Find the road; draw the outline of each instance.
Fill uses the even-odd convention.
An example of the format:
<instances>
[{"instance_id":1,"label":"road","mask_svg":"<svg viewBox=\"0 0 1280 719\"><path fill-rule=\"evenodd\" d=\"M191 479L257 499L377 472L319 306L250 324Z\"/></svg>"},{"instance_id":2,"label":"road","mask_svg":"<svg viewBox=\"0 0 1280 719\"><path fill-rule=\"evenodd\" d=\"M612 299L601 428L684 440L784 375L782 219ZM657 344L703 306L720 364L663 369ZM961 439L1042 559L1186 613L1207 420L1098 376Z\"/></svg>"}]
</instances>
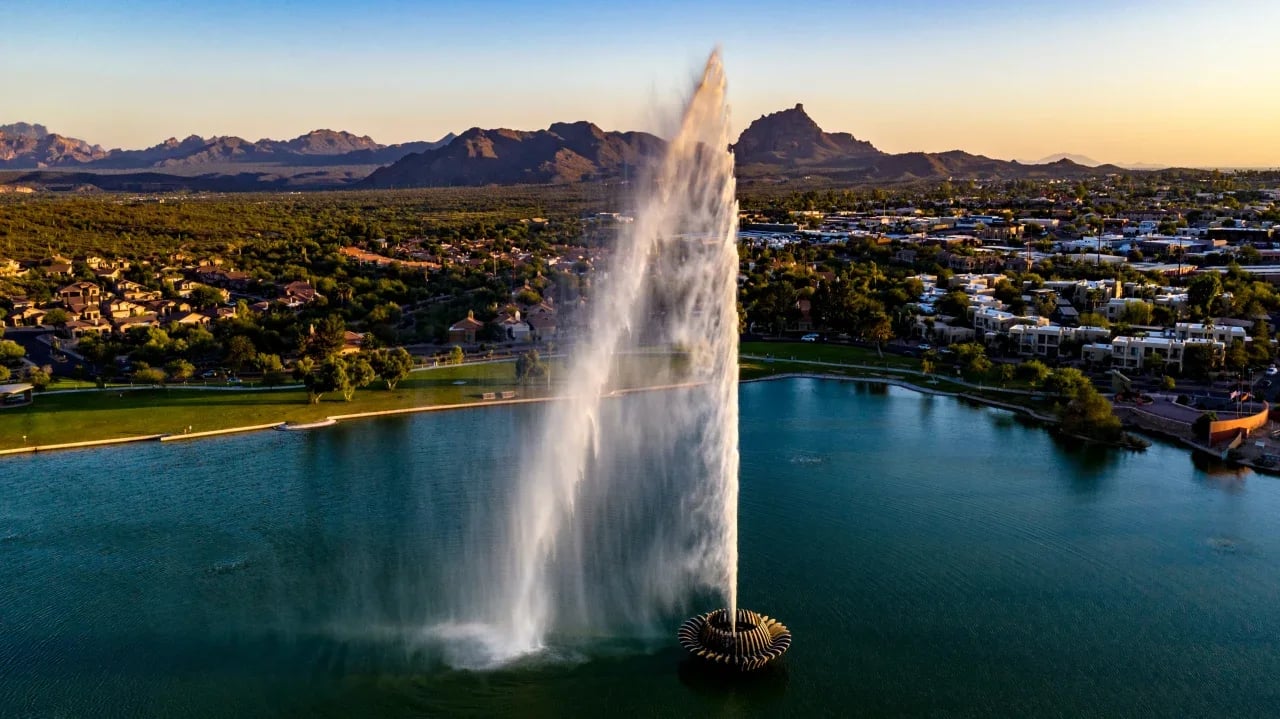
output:
<instances>
[{"instance_id":1,"label":"road","mask_svg":"<svg viewBox=\"0 0 1280 719\"><path fill-rule=\"evenodd\" d=\"M54 376L72 377L77 363L72 357L60 362L55 360L52 348L39 338L45 335L51 335L53 331L49 329L37 328L9 328L5 330L4 339L12 340L23 346L27 353L26 358L39 366L52 366Z\"/></svg>"}]
</instances>

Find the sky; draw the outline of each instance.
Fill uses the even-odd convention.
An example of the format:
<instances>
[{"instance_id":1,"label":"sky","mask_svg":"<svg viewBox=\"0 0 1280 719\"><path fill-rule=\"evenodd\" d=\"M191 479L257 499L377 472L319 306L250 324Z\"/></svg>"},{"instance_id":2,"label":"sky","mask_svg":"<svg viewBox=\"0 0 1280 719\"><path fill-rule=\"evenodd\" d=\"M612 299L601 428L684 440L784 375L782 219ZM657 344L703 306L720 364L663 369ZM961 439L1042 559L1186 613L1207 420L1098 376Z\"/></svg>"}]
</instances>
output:
<instances>
[{"instance_id":1,"label":"sky","mask_svg":"<svg viewBox=\"0 0 1280 719\"><path fill-rule=\"evenodd\" d=\"M591 120L606 129L662 131L713 46L721 46L728 75L732 118L738 131L762 114L801 104L825 130L850 132L888 152L963 150L1000 158L1030 160L1065 151L1107 162L1236 167L1280 165L1280 3L1275 0L1081 0L859 1L593 2L245 0L130 0L0 0L0 123L27 121L108 147L140 148L189 134L289 138L317 128L344 129L387 143L432 139L475 126L538 129L557 121Z\"/></svg>"}]
</instances>

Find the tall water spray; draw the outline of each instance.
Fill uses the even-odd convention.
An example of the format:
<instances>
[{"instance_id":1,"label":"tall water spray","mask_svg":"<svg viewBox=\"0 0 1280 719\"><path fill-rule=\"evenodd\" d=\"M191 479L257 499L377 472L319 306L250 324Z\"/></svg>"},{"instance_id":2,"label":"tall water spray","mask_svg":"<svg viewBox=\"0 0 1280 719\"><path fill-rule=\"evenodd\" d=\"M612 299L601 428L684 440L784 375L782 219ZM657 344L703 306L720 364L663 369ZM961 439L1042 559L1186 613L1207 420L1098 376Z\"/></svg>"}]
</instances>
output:
<instances>
[{"instance_id":1,"label":"tall water spray","mask_svg":"<svg viewBox=\"0 0 1280 719\"><path fill-rule=\"evenodd\" d=\"M500 660L542 648L550 634L598 636L651 628L699 594L716 593L736 610L738 459L737 211L723 68L717 52L712 54L680 117L677 129L661 159L636 183L634 221L624 226L588 296L589 318L584 334L571 344L569 365L558 373L564 396L549 405L537 438L523 454L512 500L491 531L497 547L491 556L469 559L478 569L455 587L457 624L471 640L481 639L487 660ZM613 398L618 375L643 366L647 385L672 385L668 389Z\"/></svg>"}]
</instances>

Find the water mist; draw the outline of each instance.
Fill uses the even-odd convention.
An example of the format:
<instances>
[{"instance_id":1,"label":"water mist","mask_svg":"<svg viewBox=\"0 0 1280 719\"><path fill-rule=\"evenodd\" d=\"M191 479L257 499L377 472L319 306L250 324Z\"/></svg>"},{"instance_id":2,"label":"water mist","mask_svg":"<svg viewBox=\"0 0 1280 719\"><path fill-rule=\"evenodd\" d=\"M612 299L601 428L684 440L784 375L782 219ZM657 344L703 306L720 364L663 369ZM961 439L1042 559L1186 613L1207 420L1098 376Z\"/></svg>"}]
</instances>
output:
<instances>
[{"instance_id":1,"label":"water mist","mask_svg":"<svg viewBox=\"0 0 1280 719\"><path fill-rule=\"evenodd\" d=\"M454 582L454 621L440 630L474 646L469 661L497 662L544 648L551 636L619 636L651 630L698 595L717 595L736 611L738 467L738 417L737 210L723 67L714 52L687 102L663 156L635 184L634 221L624 226L588 296L590 322L570 346L568 365L556 374L562 397L548 405L537 435L524 451L510 503L487 518L492 550L467 558L467 571ZM618 374L643 362L646 384L671 384L673 388L614 397Z\"/></svg>"}]
</instances>

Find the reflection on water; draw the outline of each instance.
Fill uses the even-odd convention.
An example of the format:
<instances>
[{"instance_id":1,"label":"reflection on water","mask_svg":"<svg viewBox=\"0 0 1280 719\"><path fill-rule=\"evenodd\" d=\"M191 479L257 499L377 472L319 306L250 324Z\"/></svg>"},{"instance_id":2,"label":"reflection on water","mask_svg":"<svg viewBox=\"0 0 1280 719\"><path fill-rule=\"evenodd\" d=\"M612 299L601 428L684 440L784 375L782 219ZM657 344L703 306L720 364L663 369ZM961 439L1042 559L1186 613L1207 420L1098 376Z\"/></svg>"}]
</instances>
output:
<instances>
[{"instance_id":1,"label":"reflection on water","mask_svg":"<svg viewBox=\"0 0 1280 719\"><path fill-rule=\"evenodd\" d=\"M787 622L796 642L781 664L747 682L697 671L674 644L673 629L689 613L710 608L715 596L674 597L684 608L639 627L606 621L554 637L548 652L492 672L450 669L440 631L482 640L450 607L443 589L487 540L472 515L502 510L540 415L536 407L500 408L346 424L313 433L266 433L198 442L13 458L0 465L0 716L609 716L641 707L656 716L830 715L847 709L863 716L1274 716L1274 677L1280 674L1280 615L1266 607L1280 592L1280 481L1222 469L1163 442L1140 454L1083 446L1025 426L1009 414L903 390L816 380L787 380L742 386L742 603ZM589 522L662 530L655 504L624 502ZM586 543L606 584L610 568L632 560L612 546ZM640 461L628 482L648 482Z\"/></svg>"}]
</instances>

